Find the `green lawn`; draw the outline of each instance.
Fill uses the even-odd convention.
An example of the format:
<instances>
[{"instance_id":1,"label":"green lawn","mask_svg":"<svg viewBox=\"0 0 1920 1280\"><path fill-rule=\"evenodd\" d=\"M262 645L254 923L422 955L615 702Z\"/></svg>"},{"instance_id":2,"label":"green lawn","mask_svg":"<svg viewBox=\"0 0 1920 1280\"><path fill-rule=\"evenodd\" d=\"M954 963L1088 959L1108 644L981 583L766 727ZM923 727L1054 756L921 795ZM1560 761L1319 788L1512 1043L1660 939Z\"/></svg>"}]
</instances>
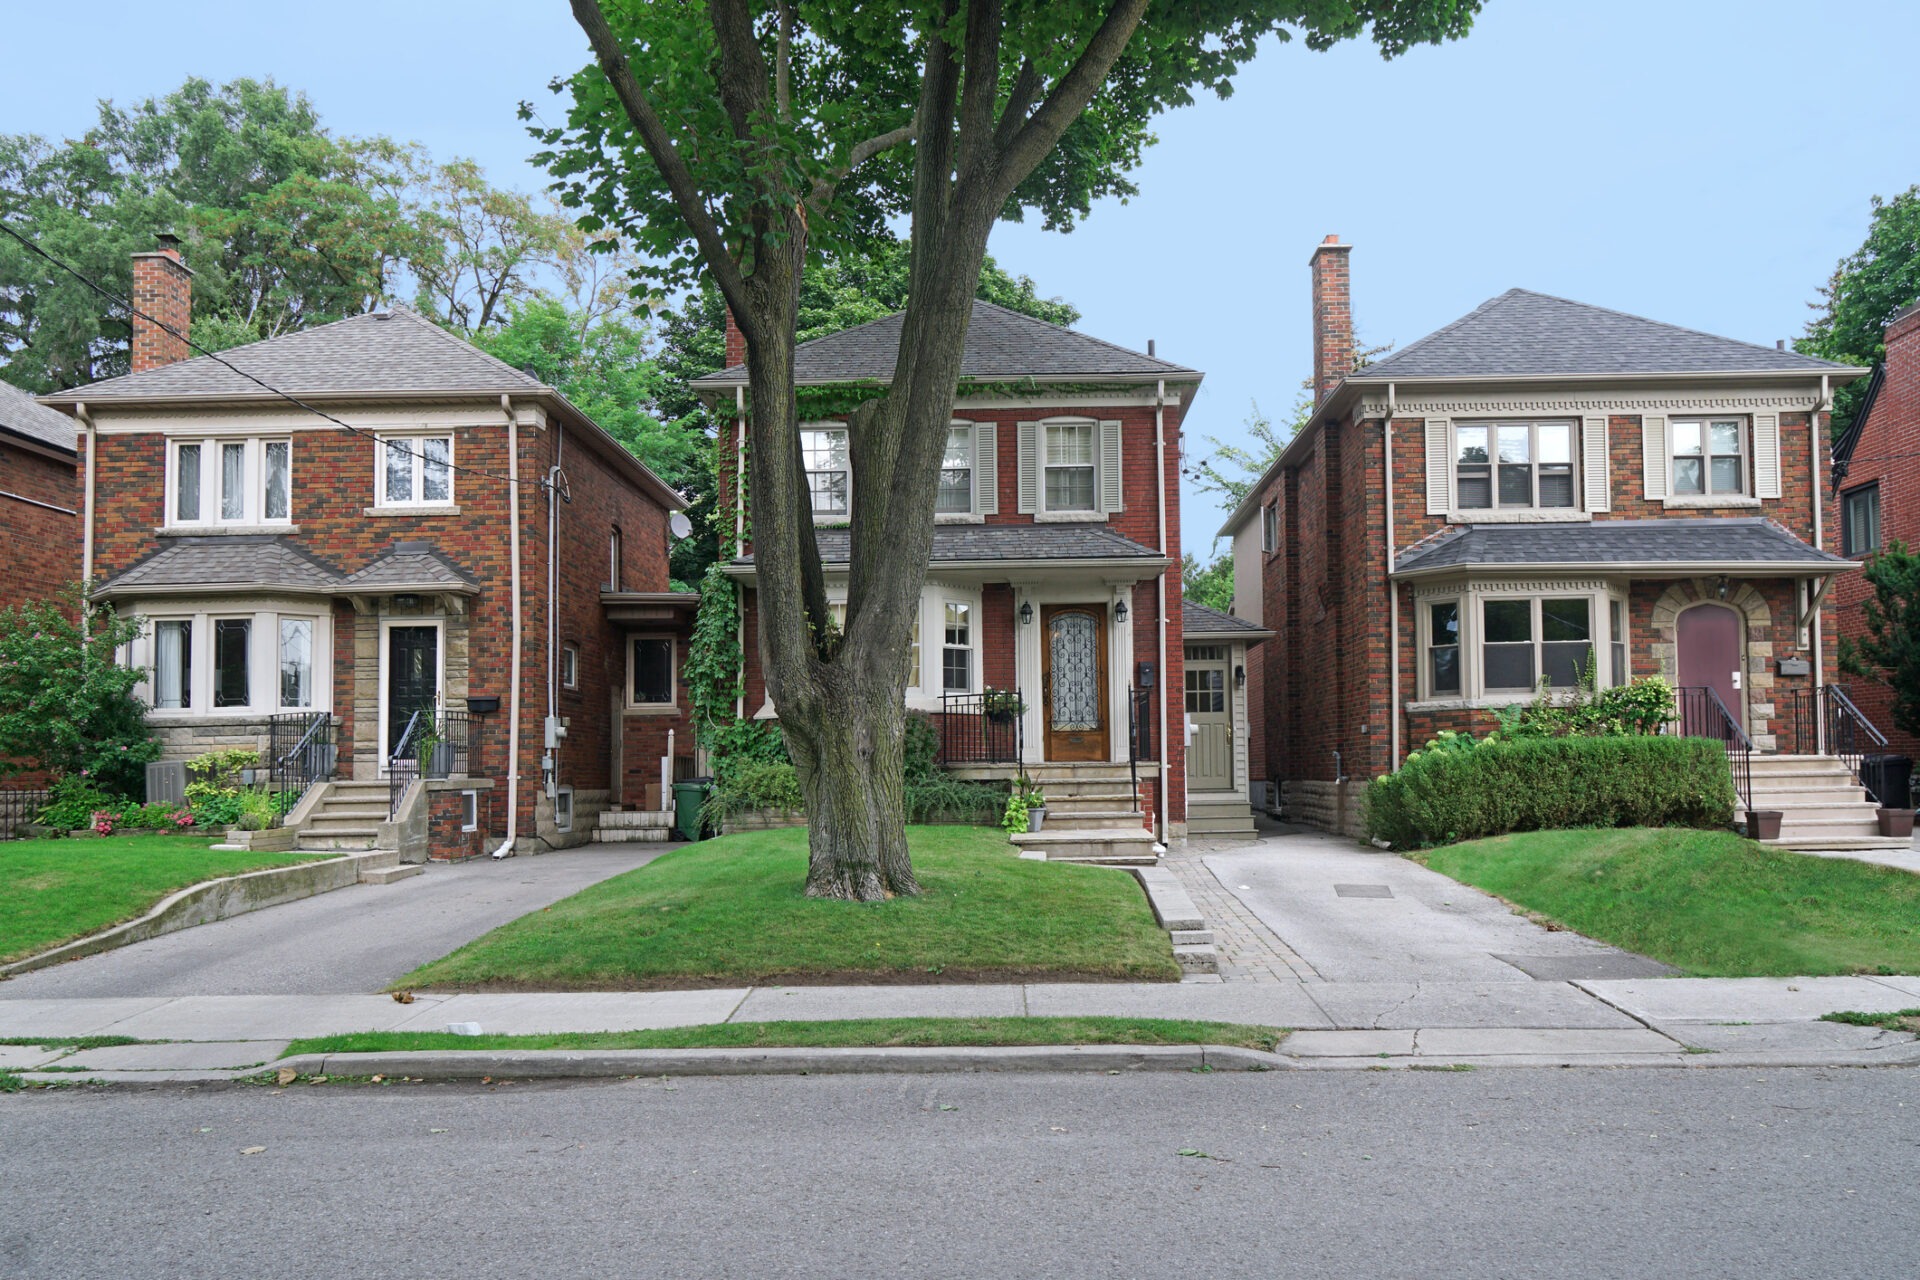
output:
<instances>
[{"instance_id":1,"label":"green lawn","mask_svg":"<svg viewBox=\"0 0 1920 1280\"><path fill-rule=\"evenodd\" d=\"M1920 877L1901 870L1765 847L1728 832L1678 829L1552 830L1516 834L1437 848L1412 855L1426 865L1589 936L1665 962L1699 976L1789 976L1883 972L1920 973Z\"/></svg>"},{"instance_id":2,"label":"green lawn","mask_svg":"<svg viewBox=\"0 0 1920 1280\"><path fill-rule=\"evenodd\" d=\"M915 867L925 893L918 898L866 904L804 898L806 832L796 829L748 833L692 844L498 929L401 979L394 987L478 990L646 990L774 983L906 983L1053 980L1179 980L1167 934L1156 925L1137 881L1119 869L1021 861L997 830L929 825L908 829Z\"/></svg>"},{"instance_id":3,"label":"green lawn","mask_svg":"<svg viewBox=\"0 0 1920 1280\"><path fill-rule=\"evenodd\" d=\"M1287 1032L1280 1028L1220 1022L1112 1017L1006 1017L865 1019L816 1022L786 1021L713 1024L646 1031L464 1036L441 1032L377 1032L344 1034L293 1041L284 1055L443 1050L649 1049L812 1047L905 1047L1212 1044L1272 1051Z\"/></svg>"},{"instance_id":4,"label":"green lawn","mask_svg":"<svg viewBox=\"0 0 1920 1280\"><path fill-rule=\"evenodd\" d=\"M0 842L0 962L16 960L140 916L173 891L213 878L300 862L315 855L212 851L207 837L165 835L92 839L43 839Z\"/></svg>"}]
</instances>

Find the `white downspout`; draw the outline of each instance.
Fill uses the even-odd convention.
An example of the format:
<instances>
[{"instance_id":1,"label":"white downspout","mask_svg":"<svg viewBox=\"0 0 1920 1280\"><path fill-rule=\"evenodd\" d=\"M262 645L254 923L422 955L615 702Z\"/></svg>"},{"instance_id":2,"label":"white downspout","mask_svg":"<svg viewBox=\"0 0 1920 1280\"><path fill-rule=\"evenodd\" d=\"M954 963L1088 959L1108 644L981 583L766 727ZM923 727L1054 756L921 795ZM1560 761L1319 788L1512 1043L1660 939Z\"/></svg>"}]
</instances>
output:
<instances>
[{"instance_id":1,"label":"white downspout","mask_svg":"<svg viewBox=\"0 0 1920 1280\"><path fill-rule=\"evenodd\" d=\"M1397 586L1392 577L1395 566L1395 528L1393 498L1393 460L1392 439L1393 421L1397 408L1395 384L1389 383L1387 389L1387 415L1383 425L1383 445L1385 528L1385 554L1389 603L1390 643L1389 652L1391 720L1389 772L1398 770L1401 754L1401 692L1399 659L1400 633Z\"/></svg>"},{"instance_id":2,"label":"white downspout","mask_svg":"<svg viewBox=\"0 0 1920 1280\"><path fill-rule=\"evenodd\" d=\"M1830 404L1830 376L1822 374L1820 396L1809 415L1810 449L1810 465L1812 473L1812 520L1815 550L1824 550L1822 490L1825 479L1820 463L1822 440L1819 414ZM1818 708L1818 692L1824 687L1824 650L1819 602L1815 602L1812 610L1811 631L1813 683ZM1816 732L1816 751L1825 753L1825 716L1817 711L1814 717Z\"/></svg>"},{"instance_id":3,"label":"white downspout","mask_svg":"<svg viewBox=\"0 0 1920 1280\"><path fill-rule=\"evenodd\" d=\"M556 420L554 424L555 460L546 474L546 486L549 499L547 552L548 560L547 588L546 725L548 730L547 741L552 741L552 730L557 721L558 655L557 610L558 577L557 570L557 510L563 473L562 467L564 444L563 427ZM548 748L552 768L544 770L547 793L550 799L558 793L560 767L560 747L555 745Z\"/></svg>"},{"instance_id":4,"label":"white downspout","mask_svg":"<svg viewBox=\"0 0 1920 1280\"><path fill-rule=\"evenodd\" d=\"M741 554L745 525L745 431L746 397L745 386L736 387L736 409L735 424L736 446L735 491L735 554ZM745 699L746 629L744 614L744 585L735 582L737 639L742 665L740 693L736 698L735 720L744 720L746 715Z\"/></svg>"},{"instance_id":5,"label":"white downspout","mask_svg":"<svg viewBox=\"0 0 1920 1280\"><path fill-rule=\"evenodd\" d=\"M94 571L94 535L96 479L97 429L85 402L75 404L75 413L84 425L86 436L86 459L84 471L83 562L82 583L85 590L90 596Z\"/></svg>"},{"instance_id":6,"label":"white downspout","mask_svg":"<svg viewBox=\"0 0 1920 1280\"><path fill-rule=\"evenodd\" d=\"M1160 843L1166 844L1170 839L1169 782L1171 748L1169 729L1168 701L1171 675L1168 663L1167 574L1179 571L1177 565L1163 570L1157 580L1158 669L1160 690L1158 719L1162 759L1159 771L1159 795L1158 810ZM1164 423L1165 381L1161 379L1156 382L1155 412L1158 533L1158 550L1163 559L1167 556L1168 534L1165 500L1166 492L1166 469Z\"/></svg>"},{"instance_id":7,"label":"white downspout","mask_svg":"<svg viewBox=\"0 0 1920 1280\"><path fill-rule=\"evenodd\" d=\"M503 394L499 402L506 417L509 460L511 599L510 717L507 774L507 827L504 841L491 853L494 860L513 856L517 833L517 815L522 698L521 673L523 634L522 610L520 498L517 436L517 418L508 395Z\"/></svg>"}]
</instances>

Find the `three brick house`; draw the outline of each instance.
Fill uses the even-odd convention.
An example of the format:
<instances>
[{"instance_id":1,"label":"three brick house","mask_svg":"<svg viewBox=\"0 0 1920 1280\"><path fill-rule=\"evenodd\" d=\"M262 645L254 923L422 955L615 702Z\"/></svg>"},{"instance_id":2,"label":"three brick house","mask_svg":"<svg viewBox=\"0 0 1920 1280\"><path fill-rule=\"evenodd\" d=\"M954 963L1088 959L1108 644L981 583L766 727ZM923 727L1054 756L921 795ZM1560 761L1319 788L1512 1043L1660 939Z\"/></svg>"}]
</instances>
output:
<instances>
[{"instance_id":1,"label":"three brick house","mask_svg":"<svg viewBox=\"0 0 1920 1280\"><path fill-rule=\"evenodd\" d=\"M5 548L6 567L0 574L0 609L54 596L79 579L75 433L73 422L9 384L0 381L0 547Z\"/></svg>"},{"instance_id":2,"label":"three brick house","mask_svg":"<svg viewBox=\"0 0 1920 1280\"><path fill-rule=\"evenodd\" d=\"M1653 673L1696 694L1682 699L1687 731L1729 735L1794 761L1823 751L1826 723L1847 710L1834 692L1835 636L1829 586L1857 565L1827 549L1837 520L1822 504L1827 462L1826 412L1834 387L1867 371L1516 289L1376 363L1355 369L1347 247L1331 237L1312 256L1315 412L1221 529L1234 540L1237 615L1274 632L1251 681L1264 728L1253 749L1254 775L1283 787L1289 812L1323 827L1357 830L1357 790L1441 731L1495 728L1494 707L1531 700L1540 686L1568 689L1587 671L1601 688ZM1807 812L1788 815L1789 837L1857 835L1861 812L1808 801Z\"/></svg>"},{"instance_id":3,"label":"three brick house","mask_svg":"<svg viewBox=\"0 0 1920 1280\"><path fill-rule=\"evenodd\" d=\"M1154 840L1178 839L1210 799L1225 799L1232 825L1252 830L1229 752L1205 779L1189 776L1184 706L1226 704L1229 663L1210 664L1194 689L1179 572L1180 426L1203 374L978 300L973 308L940 487L933 550L908 663L908 705L936 718L946 765L970 776L1010 776L1022 765L1059 804L1043 833L1018 839L1052 857L1151 858ZM844 419L826 411L803 424L801 441L830 596L844 596L848 519L855 490L885 480L852 471ZM902 320L899 314L798 345L795 376L802 389L885 385L893 371ZM727 368L694 383L720 416L733 420L732 465L723 477L722 509L736 509L730 477L744 466L745 347L730 325ZM744 630L757 627L751 542L727 567L743 594L744 715L771 718L758 646L744 643Z\"/></svg>"},{"instance_id":4,"label":"three brick house","mask_svg":"<svg viewBox=\"0 0 1920 1280\"><path fill-rule=\"evenodd\" d=\"M677 755L692 755L678 673L694 598L668 592L669 519L685 502L561 395L404 308L369 313L207 357L187 358L192 276L173 242L135 258L137 320L131 373L44 399L80 425L81 562L96 595L148 624L126 659L148 673L141 694L170 760L225 746L251 746L322 779L291 817L307 846L394 848L412 857L569 844L588 839L600 809L654 800Z\"/></svg>"}]
</instances>

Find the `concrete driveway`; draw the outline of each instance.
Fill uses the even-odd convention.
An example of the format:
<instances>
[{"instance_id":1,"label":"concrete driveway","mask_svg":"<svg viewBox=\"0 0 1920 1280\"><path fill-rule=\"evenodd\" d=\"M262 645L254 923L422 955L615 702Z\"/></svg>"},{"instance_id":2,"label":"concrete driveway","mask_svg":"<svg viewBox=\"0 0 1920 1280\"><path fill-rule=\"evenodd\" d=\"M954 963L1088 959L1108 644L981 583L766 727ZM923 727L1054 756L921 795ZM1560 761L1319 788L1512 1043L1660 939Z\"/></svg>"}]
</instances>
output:
<instances>
[{"instance_id":1,"label":"concrete driveway","mask_svg":"<svg viewBox=\"0 0 1920 1280\"><path fill-rule=\"evenodd\" d=\"M1514 983L1660 976L1674 970L1568 931L1551 931L1517 915L1498 899L1389 852L1378 851L1355 840L1314 833L1268 836L1252 846L1204 854L1206 868L1327 982Z\"/></svg>"},{"instance_id":2,"label":"concrete driveway","mask_svg":"<svg viewBox=\"0 0 1920 1280\"><path fill-rule=\"evenodd\" d=\"M32 998L257 995L315 995L376 992L404 974L508 922L612 876L646 864L671 846L603 845L495 861L486 858L458 864L429 864L424 874L384 886L359 885L182 931L0 982L0 1001Z\"/></svg>"}]
</instances>

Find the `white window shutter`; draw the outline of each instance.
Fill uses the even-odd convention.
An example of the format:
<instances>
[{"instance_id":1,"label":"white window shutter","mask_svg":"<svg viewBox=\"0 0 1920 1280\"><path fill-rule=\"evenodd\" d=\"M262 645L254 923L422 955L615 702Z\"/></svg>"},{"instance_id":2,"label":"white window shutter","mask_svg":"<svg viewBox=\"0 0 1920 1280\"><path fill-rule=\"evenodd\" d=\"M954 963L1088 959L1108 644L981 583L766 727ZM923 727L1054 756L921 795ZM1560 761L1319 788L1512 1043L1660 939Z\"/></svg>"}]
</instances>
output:
<instances>
[{"instance_id":1,"label":"white window shutter","mask_svg":"<svg viewBox=\"0 0 1920 1280\"><path fill-rule=\"evenodd\" d=\"M1582 451L1586 508L1590 512L1606 512L1610 510L1610 493L1608 419L1602 414L1582 418Z\"/></svg>"},{"instance_id":2,"label":"white window shutter","mask_svg":"<svg viewBox=\"0 0 1920 1280\"><path fill-rule=\"evenodd\" d=\"M977 514L988 515L997 514L997 425L990 422L974 423L973 434L975 459L974 480L975 490L974 509Z\"/></svg>"},{"instance_id":3,"label":"white window shutter","mask_svg":"<svg viewBox=\"0 0 1920 1280\"><path fill-rule=\"evenodd\" d=\"M1019 513L1030 514L1037 510L1038 479L1038 422L1018 422L1017 427L1017 505Z\"/></svg>"},{"instance_id":4,"label":"white window shutter","mask_svg":"<svg viewBox=\"0 0 1920 1280\"><path fill-rule=\"evenodd\" d=\"M1426 418L1425 423L1425 462L1427 497L1427 515L1448 515L1452 508L1452 468L1450 418Z\"/></svg>"},{"instance_id":5,"label":"white window shutter","mask_svg":"<svg viewBox=\"0 0 1920 1280\"><path fill-rule=\"evenodd\" d=\"M1102 421L1099 425L1100 442L1099 449L1099 499L1101 512L1111 514L1124 510L1121 470L1121 452L1122 424L1118 421Z\"/></svg>"},{"instance_id":6,"label":"white window shutter","mask_svg":"<svg viewBox=\"0 0 1920 1280\"><path fill-rule=\"evenodd\" d=\"M1756 496L1763 499L1776 499L1781 497L1781 471L1778 414L1756 414L1753 418L1754 479Z\"/></svg>"},{"instance_id":7,"label":"white window shutter","mask_svg":"<svg viewBox=\"0 0 1920 1280\"><path fill-rule=\"evenodd\" d=\"M1666 415L1643 414L1641 418L1644 483L1646 498L1651 501L1663 501L1669 496L1669 474L1670 460L1668 454Z\"/></svg>"}]
</instances>

